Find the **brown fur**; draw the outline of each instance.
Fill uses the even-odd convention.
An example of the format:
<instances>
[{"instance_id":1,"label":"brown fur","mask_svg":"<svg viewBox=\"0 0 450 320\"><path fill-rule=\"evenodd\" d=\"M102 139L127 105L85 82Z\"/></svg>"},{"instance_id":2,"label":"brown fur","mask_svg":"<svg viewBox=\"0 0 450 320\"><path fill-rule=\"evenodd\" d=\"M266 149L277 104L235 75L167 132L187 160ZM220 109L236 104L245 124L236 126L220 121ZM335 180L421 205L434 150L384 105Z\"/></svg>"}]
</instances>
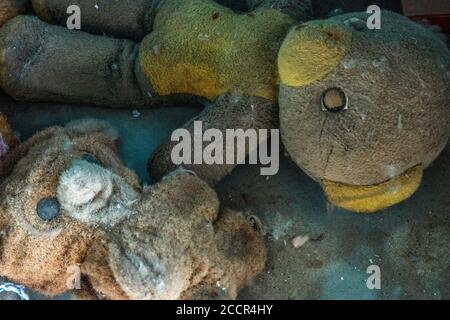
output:
<instances>
[{"instance_id":1,"label":"brown fur","mask_svg":"<svg viewBox=\"0 0 450 320\"><path fill-rule=\"evenodd\" d=\"M17 142L16 138L10 125L7 120L6 116L4 116L0 111L0 143L2 143L7 146L10 150L16 146ZM0 159L5 156L0 149Z\"/></svg>"},{"instance_id":2,"label":"brown fur","mask_svg":"<svg viewBox=\"0 0 450 320\"><path fill-rule=\"evenodd\" d=\"M26 2L28 1L20 0L4 0L0 1L0 27L9 20L15 17L20 14L25 12Z\"/></svg>"},{"instance_id":3,"label":"brown fur","mask_svg":"<svg viewBox=\"0 0 450 320\"><path fill-rule=\"evenodd\" d=\"M8 176L0 185L0 275L49 295L59 294L68 290L68 268L79 265L82 275L82 290L76 290L77 297L84 299L98 298L119 299L181 299L222 297L224 295L235 298L239 289L262 270L266 256L265 245L241 214L227 210L220 211L217 195L206 183L190 173L177 171L165 177L160 183L142 190L135 175L118 160L115 132L102 123L90 121L75 122L65 128L53 127L39 133L21 145L9 155L0 168ZM60 215L49 221L44 221L36 213L37 202L46 197L57 197L61 207ZM91 195L88 191L101 183L103 191L87 202L82 202ZM82 160L86 152L96 158L98 162ZM102 207L93 207L101 202L103 196L108 198ZM106 181L112 181L113 187L108 194ZM76 210L67 201L76 203Z\"/></svg>"}]
</instances>

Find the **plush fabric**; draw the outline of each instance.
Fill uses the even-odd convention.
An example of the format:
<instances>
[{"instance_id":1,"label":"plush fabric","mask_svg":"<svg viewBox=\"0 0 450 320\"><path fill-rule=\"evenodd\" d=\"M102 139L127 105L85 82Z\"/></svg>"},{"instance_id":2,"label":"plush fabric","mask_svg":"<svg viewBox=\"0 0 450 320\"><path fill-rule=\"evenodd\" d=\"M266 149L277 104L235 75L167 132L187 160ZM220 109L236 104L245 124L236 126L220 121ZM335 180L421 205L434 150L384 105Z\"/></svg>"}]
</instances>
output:
<instances>
[{"instance_id":1,"label":"plush fabric","mask_svg":"<svg viewBox=\"0 0 450 320\"><path fill-rule=\"evenodd\" d=\"M142 188L135 174L123 166L117 155L117 136L114 130L101 121L86 120L69 124L66 128L54 127L41 132L18 146L0 165L0 171L5 177L0 186L0 275L48 295L56 295L70 290L71 270L80 270L81 289L74 292L81 298L132 299L181 299L226 297L235 298L239 290L263 269L266 257L266 250L262 239L242 214L221 208L216 193L203 181L191 173L180 170L173 172L153 186Z\"/></svg>"},{"instance_id":2,"label":"plush fabric","mask_svg":"<svg viewBox=\"0 0 450 320\"><path fill-rule=\"evenodd\" d=\"M282 130L283 142L294 161L315 180L326 185L331 182L355 186L377 185L405 174L410 169L420 166L424 169L436 158L446 145L450 134L449 96L450 88L450 53L446 46L435 34L400 15L382 11L382 29L370 30L363 26L369 15L362 13L355 13L338 16L326 21L311 22L291 32L298 36L289 36L283 45L279 59L285 56L291 58L299 49L291 43L291 37L308 38L314 43L323 41L332 47L330 52L325 52L323 56L332 55L326 61L333 61L333 67L325 69L317 68L321 71L316 80L303 81L306 73L299 63L304 57L300 56L292 64L300 67L291 69L291 73L281 74L282 82L280 96L280 126ZM367 207L379 209L408 198L421 175L414 174L414 179L401 179L397 181L397 187L383 193L398 201L387 201L383 196ZM338 112L324 111L322 96L329 88L340 88L347 97L347 108ZM348 200L360 200L368 195L356 191ZM329 194L333 203L342 206L342 201L334 201L343 195ZM310 47L310 42L306 41L299 51L307 51ZM332 51L340 47L345 47L345 55ZM329 191L338 192L335 188L325 188ZM317 25L327 26L318 29Z\"/></svg>"},{"instance_id":3,"label":"plush fabric","mask_svg":"<svg viewBox=\"0 0 450 320\"><path fill-rule=\"evenodd\" d=\"M264 10L254 15L238 14L209 0L170 0L164 2L156 17L153 33L147 36L141 45L139 63L141 68L158 94L163 95L178 93L187 93L211 99L228 92L240 93L275 100L278 93L277 81L276 59L279 48L292 23L290 17L272 9ZM186 26L195 21L195 27Z\"/></svg>"},{"instance_id":4,"label":"plush fabric","mask_svg":"<svg viewBox=\"0 0 450 320\"><path fill-rule=\"evenodd\" d=\"M26 6L28 2L28 0L2 0L0 3L0 27L9 20L20 14L24 13L26 10Z\"/></svg>"},{"instance_id":5,"label":"plush fabric","mask_svg":"<svg viewBox=\"0 0 450 320\"><path fill-rule=\"evenodd\" d=\"M6 156L7 153L13 148L14 148L17 142L11 127L7 120L5 116L0 112L0 159L1 159Z\"/></svg>"}]
</instances>

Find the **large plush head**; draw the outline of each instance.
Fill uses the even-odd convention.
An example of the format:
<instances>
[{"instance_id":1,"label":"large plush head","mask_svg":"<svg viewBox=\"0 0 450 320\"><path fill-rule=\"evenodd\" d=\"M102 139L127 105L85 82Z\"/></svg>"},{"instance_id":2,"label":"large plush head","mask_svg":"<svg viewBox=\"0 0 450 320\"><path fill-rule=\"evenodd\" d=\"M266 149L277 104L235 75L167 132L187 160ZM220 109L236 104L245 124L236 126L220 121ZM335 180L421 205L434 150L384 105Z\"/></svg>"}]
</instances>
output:
<instances>
[{"instance_id":1,"label":"large plush head","mask_svg":"<svg viewBox=\"0 0 450 320\"><path fill-rule=\"evenodd\" d=\"M359 212L373 212L397 203L409 197L419 186L423 169L430 165L446 145L450 132L450 54L448 48L435 34L397 14L382 11L381 18L381 29L370 30L365 23L369 17L366 13L356 13L341 15L328 20L312 21L293 28L285 40L279 54L279 71L281 80L280 103L280 116L283 141L294 161L314 179L321 183L329 200L338 206Z\"/></svg>"},{"instance_id":2,"label":"large plush head","mask_svg":"<svg viewBox=\"0 0 450 320\"><path fill-rule=\"evenodd\" d=\"M215 192L204 182L188 172L176 171L157 184L142 191L135 174L123 166L117 155L116 148L117 135L112 128L98 121L87 120L73 123L64 128L55 127L42 131L15 149L0 165L0 174L6 177L0 185L0 275L44 293L54 295L72 289L78 273L81 277L82 294L89 292L92 296L115 299L168 299L217 297L222 295L236 297L238 290L252 277L261 271L265 260L265 250L262 240L240 214L224 210L219 213L219 203Z\"/></svg>"}]
</instances>

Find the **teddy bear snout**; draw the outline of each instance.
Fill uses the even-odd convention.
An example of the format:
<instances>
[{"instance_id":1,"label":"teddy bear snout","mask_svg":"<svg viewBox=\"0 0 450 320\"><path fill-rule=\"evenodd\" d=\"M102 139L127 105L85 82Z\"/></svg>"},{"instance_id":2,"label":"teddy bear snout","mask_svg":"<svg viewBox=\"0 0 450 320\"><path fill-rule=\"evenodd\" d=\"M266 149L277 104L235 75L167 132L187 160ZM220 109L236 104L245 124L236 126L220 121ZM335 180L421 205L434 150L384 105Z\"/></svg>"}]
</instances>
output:
<instances>
[{"instance_id":1,"label":"teddy bear snout","mask_svg":"<svg viewBox=\"0 0 450 320\"><path fill-rule=\"evenodd\" d=\"M58 190L58 198L63 208L70 214L80 213L87 214L93 213L107 205L107 203L113 192L113 182L112 173L98 165L84 161L78 161L74 163L61 175Z\"/></svg>"}]
</instances>

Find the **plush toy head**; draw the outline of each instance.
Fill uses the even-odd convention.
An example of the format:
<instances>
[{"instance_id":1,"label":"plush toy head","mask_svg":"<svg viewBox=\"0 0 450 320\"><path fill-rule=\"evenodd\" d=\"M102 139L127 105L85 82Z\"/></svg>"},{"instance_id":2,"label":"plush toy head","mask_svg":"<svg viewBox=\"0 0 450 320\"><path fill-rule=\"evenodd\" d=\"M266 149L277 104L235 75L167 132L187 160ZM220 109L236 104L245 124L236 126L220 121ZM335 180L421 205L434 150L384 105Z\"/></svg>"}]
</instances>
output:
<instances>
[{"instance_id":1,"label":"plush toy head","mask_svg":"<svg viewBox=\"0 0 450 320\"><path fill-rule=\"evenodd\" d=\"M338 206L359 212L370 212L382 209L408 198L419 186L422 172L438 155L445 146L450 134L450 54L445 44L431 32L401 16L390 12L381 12L381 30L369 30L366 24L368 14L356 13L341 15L328 20L308 22L294 28L286 38L279 54L279 69L281 80L280 113L283 141L294 161L313 178L322 184L329 200Z\"/></svg>"},{"instance_id":2,"label":"plush toy head","mask_svg":"<svg viewBox=\"0 0 450 320\"><path fill-rule=\"evenodd\" d=\"M262 240L240 214L229 211L219 212L219 203L216 194L206 183L189 173L176 171L157 184L142 191L135 174L122 165L116 153L117 133L107 125L97 121L87 120L73 123L64 128L54 127L37 134L14 150L0 166L0 173L6 176L0 187L0 275L44 293L53 295L67 291L77 270L81 276L81 288L88 289L100 297L116 299L167 299L216 297L223 294L235 298L238 290L253 276L260 272L264 264L266 254Z\"/></svg>"}]
</instances>

